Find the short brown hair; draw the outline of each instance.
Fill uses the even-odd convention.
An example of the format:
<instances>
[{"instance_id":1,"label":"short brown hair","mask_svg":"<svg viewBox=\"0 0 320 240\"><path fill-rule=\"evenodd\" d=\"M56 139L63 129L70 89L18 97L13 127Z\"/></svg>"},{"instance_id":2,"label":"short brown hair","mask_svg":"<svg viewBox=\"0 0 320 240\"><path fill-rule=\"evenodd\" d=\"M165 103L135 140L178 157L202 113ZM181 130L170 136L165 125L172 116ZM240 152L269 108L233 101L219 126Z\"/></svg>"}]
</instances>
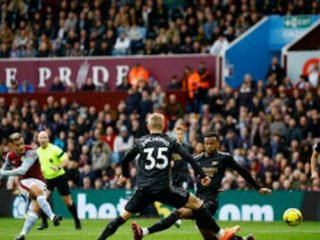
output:
<instances>
[{"instance_id":1,"label":"short brown hair","mask_svg":"<svg viewBox=\"0 0 320 240\"><path fill-rule=\"evenodd\" d=\"M22 138L22 137L21 133L17 132L10 134L8 139L9 141L9 143L13 143L13 142Z\"/></svg>"},{"instance_id":2,"label":"short brown hair","mask_svg":"<svg viewBox=\"0 0 320 240\"><path fill-rule=\"evenodd\" d=\"M181 131L185 132L186 130L185 126L183 125L178 125L175 127L175 131Z\"/></svg>"}]
</instances>

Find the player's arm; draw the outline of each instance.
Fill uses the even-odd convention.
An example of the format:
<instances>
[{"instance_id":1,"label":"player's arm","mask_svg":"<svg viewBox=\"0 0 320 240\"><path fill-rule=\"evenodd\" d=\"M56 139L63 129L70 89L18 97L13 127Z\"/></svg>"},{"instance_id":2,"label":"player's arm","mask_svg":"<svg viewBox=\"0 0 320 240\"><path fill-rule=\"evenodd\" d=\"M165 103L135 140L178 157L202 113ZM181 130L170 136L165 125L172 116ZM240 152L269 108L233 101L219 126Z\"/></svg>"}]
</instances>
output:
<instances>
[{"instance_id":1,"label":"player's arm","mask_svg":"<svg viewBox=\"0 0 320 240\"><path fill-rule=\"evenodd\" d=\"M9 153L8 153L5 158L4 161L3 166L2 164L1 170L6 170L10 169L11 163L10 165L9 157Z\"/></svg>"},{"instance_id":2,"label":"player's arm","mask_svg":"<svg viewBox=\"0 0 320 240\"><path fill-rule=\"evenodd\" d=\"M2 170L6 170L10 169L11 165L9 159L9 153L8 153L5 158L4 162L0 170L0 180L3 176L2 177L1 172Z\"/></svg>"},{"instance_id":3,"label":"player's arm","mask_svg":"<svg viewBox=\"0 0 320 240\"><path fill-rule=\"evenodd\" d=\"M189 163L191 163L190 164L194 170L196 174L197 174L201 177L199 178L205 178L206 176L206 175L200 166L192 156L192 155L188 153L186 149L181 146L181 145L176 142L174 142L173 145L174 152L179 154L182 158L183 159Z\"/></svg>"},{"instance_id":4,"label":"player's arm","mask_svg":"<svg viewBox=\"0 0 320 240\"><path fill-rule=\"evenodd\" d=\"M318 178L318 174L317 167L318 159L320 152L320 143L318 143L314 146L313 151L311 158L311 178L317 179Z\"/></svg>"},{"instance_id":5,"label":"player's arm","mask_svg":"<svg viewBox=\"0 0 320 240\"><path fill-rule=\"evenodd\" d=\"M127 152L123 158L121 163L122 171L122 176L126 178L128 178L130 177L129 170L129 163L133 160L134 160L137 155L138 155L139 151L139 147L137 143L134 143L134 144L131 149Z\"/></svg>"},{"instance_id":6,"label":"player's arm","mask_svg":"<svg viewBox=\"0 0 320 240\"><path fill-rule=\"evenodd\" d=\"M249 184L262 194L270 194L271 192L271 190L267 188L262 188L253 178L247 169L246 169L236 162L232 156L229 156L228 159L228 167L238 172Z\"/></svg>"},{"instance_id":7,"label":"player's arm","mask_svg":"<svg viewBox=\"0 0 320 240\"><path fill-rule=\"evenodd\" d=\"M21 166L15 169L11 170L0 170L0 176L20 176L25 174L31 167L35 162L37 159L37 155L35 150L33 150L27 152L25 157L23 161Z\"/></svg>"},{"instance_id":8,"label":"player's arm","mask_svg":"<svg viewBox=\"0 0 320 240\"><path fill-rule=\"evenodd\" d=\"M55 149L55 153L58 159L60 160L58 165L56 166L52 166L53 170L58 171L67 167L69 163L69 159L68 156L61 148L57 147Z\"/></svg>"}]
</instances>

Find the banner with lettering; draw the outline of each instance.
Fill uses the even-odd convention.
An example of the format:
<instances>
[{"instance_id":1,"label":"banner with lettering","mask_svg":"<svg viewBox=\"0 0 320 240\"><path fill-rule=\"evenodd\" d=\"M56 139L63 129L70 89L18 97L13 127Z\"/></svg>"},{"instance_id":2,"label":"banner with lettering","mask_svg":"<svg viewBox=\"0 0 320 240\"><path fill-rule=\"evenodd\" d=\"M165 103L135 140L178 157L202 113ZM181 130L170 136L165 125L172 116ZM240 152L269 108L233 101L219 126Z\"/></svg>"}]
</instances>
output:
<instances>
[{"instance_id":1,"label":"banner with lettering","mask_svg":"<svg viewBox=\"0 0 320 240\"><path fill-rule=\"evenodd\" d=\"M278 221L282 220L282 216L284 211L289 208L297 208L302 210L303 206L303 202L304 192L300 191L276 191L270 196L261 196L257 191L227 191L221 193L219 197L219 209L216 215L216 219L224 221ZM79 217L85 219L107 219L117 217L127 202L133 192L122 190L80 190L78 191L73 191L72 194L73 198L77 205ZM53 196L53 201L55 212L61 213L66 217L71 217L66 207L58 194L56 192ZM161 217L168 215L172 208L162 204L157 203L155 207Z\"/></svg>"},{"instance_id":2,"label":"banner with lettering","mask_svg":"<svg viewBox=\"0 0 320 240\"><path fill-rule=\"evenodd\" d=\"M26 80L33 85L37 91L45 91L49 89L53 82L53 78L58 77L63 81L66 86L77 85L75 86L83 85L87 78L91 78L96 86L103 86L107 83L113 89L122 83L124 77L126 77L131 67L138 63L142 65L149 72L151 77L157 81L165 88L170 82L171 77L175 74L178 78L182 77L185 66L189 66L196 70L200 62L204 61L210 72L213 85L215 84L216 72L216 57L209 55L174 55L170 56L154 56L120 57L70 58L24 59L15 60L9 59L0 61L0 80L8 86L14 81L20 84Z\"/></svg>"},{"instance_id":3,"label":"banner with lettering","mask_svg":"<svg viewBox=\"0 0 320 240\"><path fill-rule=\"evenodd\" d=\"M282 221L282 216L284 211L289 208L297 208L301 210L305 220L312 221L320 221L320 192L286 191L275 191L269 196L262 196L256 191L223 191L219 196L219 208L215 217L216 219L224 221ZM120 189L110 190L78 189L80 190L72 190L72 196L77 206L78 215L82 219L111 219L117 217L134 192L134 191ZM0 189L0 205L3 206L0 210L0 217L5 217L24 218L27 210L28 202L24 198L19 195L14 195L11 190ZM55 212L61 214L67 218L71 218L69 211L58 193L55 190L50 200ZM142 216L151 216L156 217L156 211L161 218L174 209L163 204L158 203L154 206L158 211L150 209L143 212Z\"/></svg>"}]
</instances>

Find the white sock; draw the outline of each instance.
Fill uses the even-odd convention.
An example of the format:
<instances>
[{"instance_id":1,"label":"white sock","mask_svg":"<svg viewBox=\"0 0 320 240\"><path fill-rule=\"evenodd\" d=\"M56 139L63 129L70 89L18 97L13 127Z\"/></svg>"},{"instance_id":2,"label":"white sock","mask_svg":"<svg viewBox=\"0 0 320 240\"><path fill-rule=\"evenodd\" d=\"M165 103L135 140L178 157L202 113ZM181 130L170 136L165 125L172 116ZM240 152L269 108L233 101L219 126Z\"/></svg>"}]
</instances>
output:
<instances>
[{"instance_id":1,"label":"white sock","mask_svg":"<svg viewBox=\"0 0 320 240\"><path fill-rule=\"evenodd\" d=\"M36 222L38 218L38 215L32 211L29 211L28 214L27 218L26 218L21 232L20 235L24 235L25 236L32 228Z\"/></svg>"},{"instance_id":2,"label":"white sock","mask_svg":"<svg viewBox=\"0 0 320 240\"><path fill-rule=\"evenodd\" d=\"M224 236L225 232L224 229L220 228L219 232L215 235L219 238L223 236Z\"/></svg>"},{"instance_id":3,"label":"white sock","mask_svg":"<svg viewBox=\"0 0 320 240\"><path fill-rule=\"evenodd\" d=\"M52 209L45 196L42 195L37 197L37 203L38 203L40 207L43 211L50 219L51 220L53 220L55 215L52 210Z\"/></svg>"},{"instance_id":4,"label":"white sock","mask_svg":"<svg viewBox=\"0 0 320 240\"><path fill-rule=\"evenodd\" d=\"M142 232L143 236L145 236L149 235L149 232L148 228L142 228Z\"/></svg>"}]
</instances>

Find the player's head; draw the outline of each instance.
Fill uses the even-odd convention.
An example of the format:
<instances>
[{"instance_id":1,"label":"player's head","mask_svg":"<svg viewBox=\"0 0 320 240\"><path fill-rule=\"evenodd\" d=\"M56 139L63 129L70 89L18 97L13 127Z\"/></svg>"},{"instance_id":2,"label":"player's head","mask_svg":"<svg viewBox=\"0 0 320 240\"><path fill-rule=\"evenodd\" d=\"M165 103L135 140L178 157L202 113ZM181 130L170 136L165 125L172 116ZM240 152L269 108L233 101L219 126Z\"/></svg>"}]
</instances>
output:
<instances>
[{"instance_id":1,"label":"player's head","mask_svg":"<svg viewBox=\"0 0 320 240\"><path fill-rule=\"evenodd\" d=\"M164 119L163 115L159 113L154 113L149 116L147 124L148 130L151 132L149 133L158 132L163 132L165 126Z\"/></svg>"},{"instance_id":2,"label":"player's head","mask_svg":"<svg viewBox=\"0 0 320 240\"><path fill-rule=\"evenodd\" d=\"M38 141L41 147L45 148L45 146L46 148L49 142L49 137L47 132L45 131L40 131L38 135Z\"/></svg>"},{"instance_id":3,"label":"player's head","mask_svg":"<svg viewBox=\"0 0 320 240\"><path fill-rule=\"evenodd\" d=\"M211 154L215 152L219 149L220 145L219 135L214 132L209 132L204 135L204 145L205 151L207 154Z\"/></svg>"},{"instance_id":4,"label":"player's head","mask_svg":"<svg viewBox=\"0 0 320 240\"><path fill-rule=\"evenodd\" d=\"M182 142L183 142L184 135L185 131L185 127L182 125L178 125L175 129L175 133L177 141L181 143Z\"/></svg>"},{"instance_id":5,"label":"player's head","mask_svg":"<svg viewBox=\"0 0 320 240\"><path fill-rule=\"evenodd\" d=\"M25 150L25 145L24 140L21 134L17 132L10 134L8 141L9 139L9 144L12 151L14 151L17 155L21 155L24 154Z\"/></svg>"}]
</instances>

